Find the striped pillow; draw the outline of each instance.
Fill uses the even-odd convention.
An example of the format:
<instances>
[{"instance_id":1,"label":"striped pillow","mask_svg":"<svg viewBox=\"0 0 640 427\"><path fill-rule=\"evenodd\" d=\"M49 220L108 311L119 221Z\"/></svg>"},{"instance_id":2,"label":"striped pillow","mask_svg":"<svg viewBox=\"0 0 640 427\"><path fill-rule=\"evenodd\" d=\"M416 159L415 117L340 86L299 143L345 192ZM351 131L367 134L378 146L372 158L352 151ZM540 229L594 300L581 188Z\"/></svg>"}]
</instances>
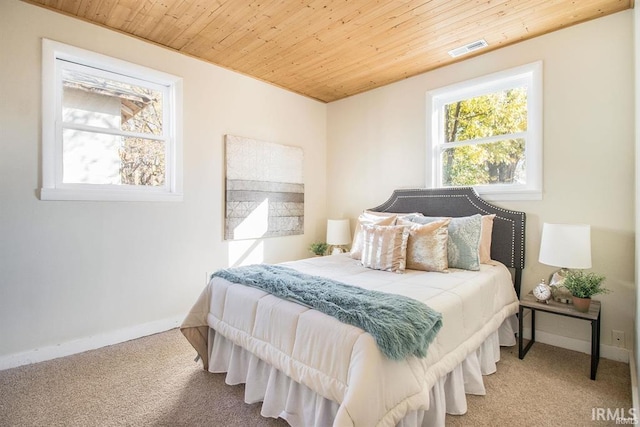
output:
<instances>
[{"instance_id":1,"label":"striped pillow","mask_svg":"<svg viewBox=\"0 0 640 427\"><path fill-rule=\"evenodd\" d=\"M372 269L402 273L406 267L406 257L407 245L409 234L409 227L403 226L382 226L378 225L362 224L363 245L361 261L364 266Z\"/></svg>"},{"instance_id":2,"label":"striped pillow","mask_svg":"<svg viewBox=\"0 0 640 427\"><path fill-rule=\"evenodd\" d=\"M371 225L375 224L385 226L394 224L396 220L396 214L382 214L375 212L372 213L365 211L358 218L350 252L350 256L355 259L362 259L363 239L363 234L362 227L367 224Z\"/></svg>"}]
</instances>

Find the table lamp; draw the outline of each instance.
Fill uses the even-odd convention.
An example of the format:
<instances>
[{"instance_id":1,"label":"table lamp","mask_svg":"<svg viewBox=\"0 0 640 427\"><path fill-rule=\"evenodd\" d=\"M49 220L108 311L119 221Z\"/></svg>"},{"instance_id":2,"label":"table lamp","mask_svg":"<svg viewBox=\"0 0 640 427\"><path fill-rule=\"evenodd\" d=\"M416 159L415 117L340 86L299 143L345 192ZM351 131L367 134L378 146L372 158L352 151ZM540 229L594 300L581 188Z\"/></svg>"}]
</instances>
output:
<instances>
[{"instance_id":1,"label":"table lamp","mask_svg":"<svg viewBox=\"0 0 640 427\"><path fill-rule=\"evenodd\" d=\"M327 235L326 240L328 245L333 246L331 253L334 254L342 253L347 251L341 246L351 244L351 237L349 219L339 219L337 220L329 219L327 223Z\"/></svg>"},{"instance_id":2,"label":"table lamp","mask_svg":"<svg viewBox=\"0 0 640 427\"><path fill-rule=\"evenodd\" d=\"M590 226L582 224L556 224L544 223L541 240L539 259L540 263L561 268L550 275L549 285L553 288L553 296L556 301L567 303L571 302L571 293L561 288L564 277L568 269L582 269L591 268L591 249Z\"/></svg>"}]
</instances>

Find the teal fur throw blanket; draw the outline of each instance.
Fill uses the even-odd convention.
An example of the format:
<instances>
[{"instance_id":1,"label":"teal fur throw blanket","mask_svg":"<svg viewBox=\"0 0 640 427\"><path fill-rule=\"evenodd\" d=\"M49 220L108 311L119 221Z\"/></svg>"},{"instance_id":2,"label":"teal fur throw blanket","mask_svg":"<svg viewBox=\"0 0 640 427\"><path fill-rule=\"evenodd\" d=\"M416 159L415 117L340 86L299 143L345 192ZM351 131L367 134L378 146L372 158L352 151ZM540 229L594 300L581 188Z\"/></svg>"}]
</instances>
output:
<instances>
[{"instance_id":1,"label":"teal fur throw blanket","mask_svg":"<svg viewBox=\"0 0 640 427\"><path fill-rule=\"evenodd\" d=\"M212 275L232 282L258 288L282 298L291 300L318 310L343 322L360 328L372 335L382 353L390 359L399 360L411 355L425 357L429 346L442 326L442 315L419 301L404 296L369 290L345 284L331 279L305 274L290 268L278 265L257 264L218 271Z\"/></svg>"}]
</instances>

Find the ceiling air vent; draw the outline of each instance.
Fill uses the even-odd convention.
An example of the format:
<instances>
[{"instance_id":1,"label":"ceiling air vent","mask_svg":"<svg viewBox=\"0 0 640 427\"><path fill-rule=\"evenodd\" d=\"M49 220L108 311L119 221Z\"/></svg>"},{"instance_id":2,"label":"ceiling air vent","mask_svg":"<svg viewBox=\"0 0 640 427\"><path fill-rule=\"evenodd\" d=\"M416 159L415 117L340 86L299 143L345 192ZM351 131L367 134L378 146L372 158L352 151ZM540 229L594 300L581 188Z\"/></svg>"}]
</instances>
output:
<instances>
[{"instance_id":1,"label":"ceiling air vent","mask_svg":"<svg viewBox=\"0 0 640 427\"><path fill-rule=\"evenodd\" d=\"M488 46L488 43L484 39L480 39L480 40L472 42L468 44L458 48L448 51L449 55L454 58L474 51Z\"/></svg>"}]
</instances>

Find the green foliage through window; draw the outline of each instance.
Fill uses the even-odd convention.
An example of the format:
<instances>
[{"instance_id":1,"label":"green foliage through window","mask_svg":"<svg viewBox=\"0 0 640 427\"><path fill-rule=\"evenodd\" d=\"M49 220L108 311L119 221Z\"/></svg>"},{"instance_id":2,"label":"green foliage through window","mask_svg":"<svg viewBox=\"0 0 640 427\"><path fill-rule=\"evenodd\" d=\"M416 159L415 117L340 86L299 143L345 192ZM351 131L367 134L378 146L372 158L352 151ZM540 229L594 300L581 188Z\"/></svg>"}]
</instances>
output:
<instances>
[{"instance_id":1,"label":"green foliage through window","mask_svg":"<svg viewBox=\"0 0 640 427\"><path fill-rule=\"evenodd\" d=\"M509 184L526 182L525 169L525 139L518 134L527 131L527 87L518 87L458 101L444 105L444 135L445 146L442 152L442 183L447 186L489 184ZM447 144L453 145L450 149Z\"/></svg>"}]
</instances>

